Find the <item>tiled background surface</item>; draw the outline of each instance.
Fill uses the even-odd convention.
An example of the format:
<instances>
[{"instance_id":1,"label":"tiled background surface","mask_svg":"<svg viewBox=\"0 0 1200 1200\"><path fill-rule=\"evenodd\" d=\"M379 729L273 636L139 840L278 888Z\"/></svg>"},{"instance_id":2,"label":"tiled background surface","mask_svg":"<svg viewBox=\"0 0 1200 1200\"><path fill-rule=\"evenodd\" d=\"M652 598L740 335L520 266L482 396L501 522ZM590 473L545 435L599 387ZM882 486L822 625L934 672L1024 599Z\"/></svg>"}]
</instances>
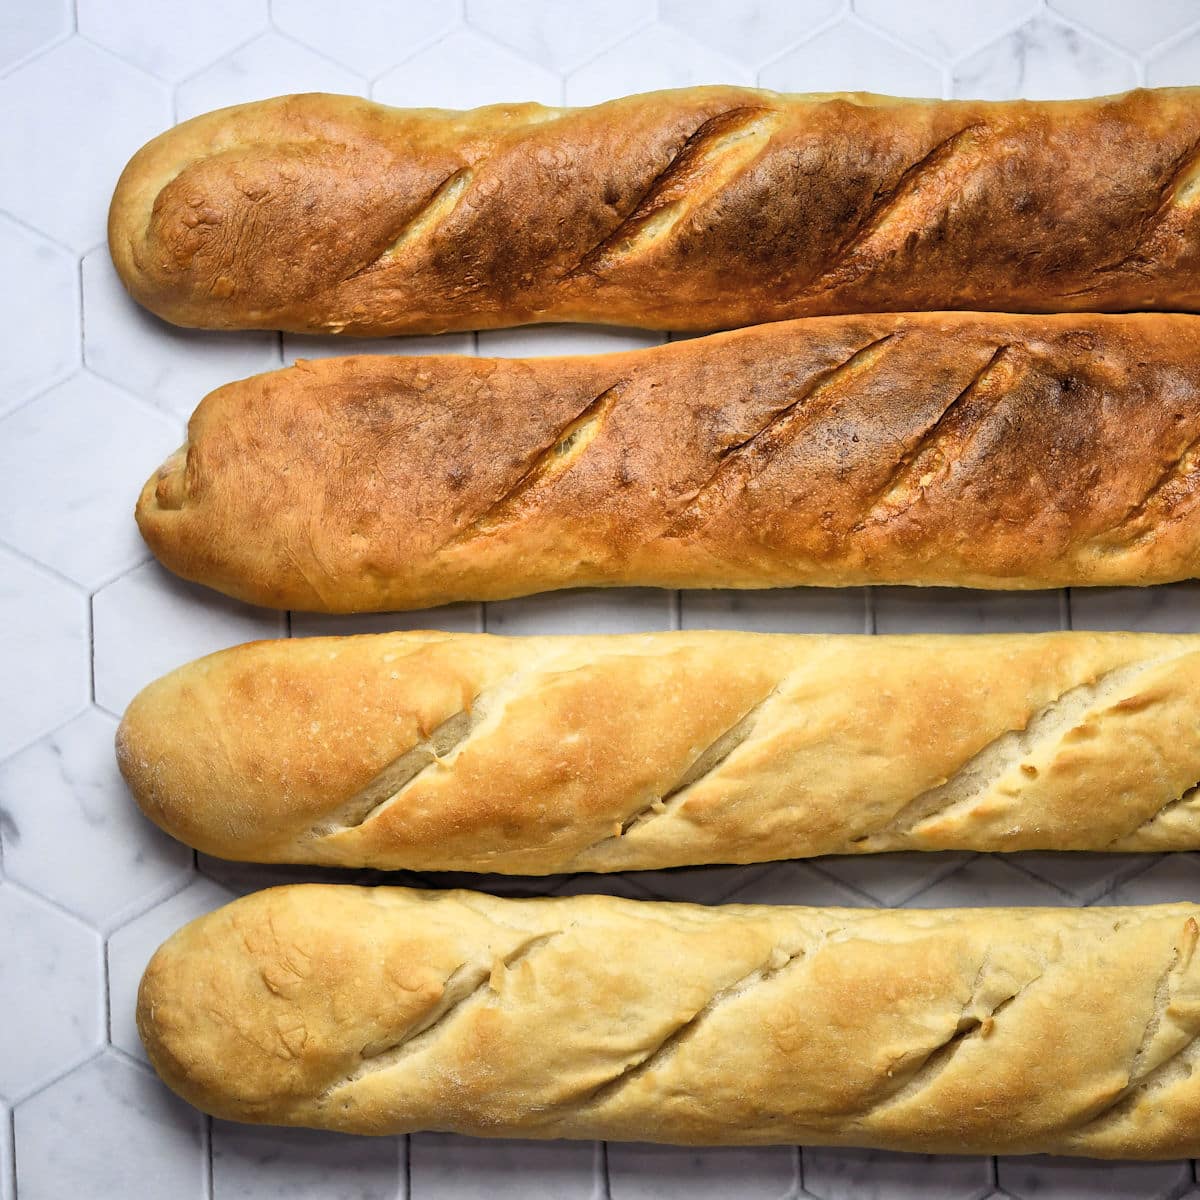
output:
<instances>
[{"instance_id":1,"label":"tiled background surface","mask_svg":"<svg viewBox=\"0 0 1200 1200\"><path fill-rule=\"evenodd\" d=\"M1196 587L1065 595L925 594L904 589L747 595L622 592L554 596L410 616L333 619L255 611L170 578L148 560L129 516L137 485L181 438L183 420L204 392L222 382L303 356L348 348L291 337L190 333L171 329L134 308L115 279L103 242L107 196L127 155L168 123L214 106L287 91L322 89L369 94L389 103L459 106L517 98L580 104L651 87L731 80L793 90L861 88L912 94L1056 97L1200 80L1200 4L1195 0L659 0L75 0L3 0L0 16L0 504L0 1199L344 1197L485 1200L781 1198L1134 1197L1196 1196L1192 1163L1110 1165L1042 1160L933 1159L827 1150L681 1151L632 1145L533 1145L431 1136L375 1141L211 1123L169 1096L146 1068L132 1023L132 996L147 955L173 928L242 890L301 874L202 861L160 836L133 812L111 761L114 720L140 685L184 659L252 637L432 625L513 633L712 626L805 631L1011 630L1061 627L1200 630ZM1200 897L1200 859L1026 854L1005 861L956 854L653 873L621 880L499 881L504 890L615 888L630 896L865 904L1125 903ZM511 355L652 345L655 336L611 330L551 328L377 344L370 349Z\"/></svg>"}]
</instances>

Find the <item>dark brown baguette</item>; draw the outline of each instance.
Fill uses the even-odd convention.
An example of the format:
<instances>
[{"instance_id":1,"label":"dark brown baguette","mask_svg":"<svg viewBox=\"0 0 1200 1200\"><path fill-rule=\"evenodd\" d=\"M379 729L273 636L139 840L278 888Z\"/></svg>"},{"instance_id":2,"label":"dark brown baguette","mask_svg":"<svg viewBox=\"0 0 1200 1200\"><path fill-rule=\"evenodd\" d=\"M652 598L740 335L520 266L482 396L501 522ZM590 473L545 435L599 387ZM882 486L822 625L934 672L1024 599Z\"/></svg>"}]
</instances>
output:
<instances>
[{"instance_id":1,"label":"dark brown baguette","mask_svg":"<svg viewBox=\"0 0 1200 1200\"><path fill-rule=\"evenodd\" d=\"M1190 850L1200 848L1200 637L1093 633L959 637L820 637L711 632L523 638L422 633L259 642L204 657L147 686L129 706L116 739L121 769L143 811L169 833L204 852L232 859L403 869L529 873L609 871L901 850Z\"/></svg>"},{"instance_id":2,"label":"dark brown baguette","mask_svg":"<svg viewBox=\"0 0 1200 1200\"><path fill-rule=\"evenodd\" d=\"M1200 1153L1200 965L1196 904L1127 908L888 911L728 905L718 909L593 897L516 901L483 895L309 885L258 892L187 925L154 954L141 984L137 1019L150 1059L165 1081L190 1102L221 1118L382 1134L434 1128L484 1136L603 1138L698 1144L860 1145L929 1153L1050 1153L1149 1159L1185 1158Z\"/></svg>"},{"instance_id":3,"label":"dark brown baguette","mask_svg":"<svg viewBox=\"0 0 1200 1200\"><path fill-rule=\"evenodd\" d=\"M246 600L284 608L341 611L411 608L582 585L646 584L673 588L901 583L999 588L1160 583L1195 576L1200 566L1200 318L1182 315L1058 316L920 314L828 318L782 323L629 353L533 361L365 357L307 363L224 387L205 398L190 422L190 441L145 486L136 511L146 541L169 568Z\"/></svg>"},{"instance_id":4,"label":"dark brown baguette","mask_svg":"<svg viewBox=\"0 0 1200 1200\"><path fill-rule=\"evenodd\" d=\"M704 331L808 315L901 310L1114 311L1200 309L1200 89L1169 89L1058 103L902 100L860 93L796 96L726 86L639 95L580 110L509 104L465 112L392 109L351 97L306 94L249 104L197 117L151 141L127 166L112 201L108 240L118 271L132 295L161 316L184 325L374 334L480 328L540 321L585 320Z\"/></svg>"}]
</instances>

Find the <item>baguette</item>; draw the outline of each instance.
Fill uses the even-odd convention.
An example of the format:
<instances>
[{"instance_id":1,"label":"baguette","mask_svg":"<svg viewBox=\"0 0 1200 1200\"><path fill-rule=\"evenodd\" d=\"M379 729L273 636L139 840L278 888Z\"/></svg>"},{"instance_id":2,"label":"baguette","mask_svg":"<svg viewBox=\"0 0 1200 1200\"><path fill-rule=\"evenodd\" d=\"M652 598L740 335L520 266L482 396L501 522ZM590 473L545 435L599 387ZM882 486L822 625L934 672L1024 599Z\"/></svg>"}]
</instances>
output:
<instances>
[{"instance_id":1,"label":"baguette","mask_svg":"<svg viewBox=\"0 0 1200 1200\"><path fill-rule=\"evenodd\" d=\"M546 321L580 320L698 331L811 315L919 309L1046 311L1198 310L1200 301L1200 89L1168 89L1068 102L904 100L858 93L794 96L734 87L703 87L636 96L578 110L507 104L465 112L398 110L346 96L290 96L221 110L186 122L146 145L125 168L111 205L108 242L119 274L136 299L164 318L183 325L359 334L428 333Z\"/></svg>"},{"instance_id":2,"label":"baguette","mask_svg":"<svg viewBox=\"0 0 1200 1200\"><path fill-rule=\"evenodd\" d=\"M1200 1154L1200 957L1195 954L1200 906L1184 904L1128 908L886 911L730 905L719 909L591 896L517 901L470 893L302 884L259 892L195 921L166 941L150 962L139 990L138 1024L151 1061L167 1084L196 1106L222 1118L380 1134L436 1129L486 1136L629 1139L690 1144L833 1143L933 1153L1049 1153L1152 1159Z\"/></svg>"},{"instance_id":3,"label":"baguette","mask_svg":"<svg viewBox=\"0 0 1200 1200\"><path fill-rule=\"evenodd\" d=\"M281 608L346 611L425 607L463 599L490 600L570 586L747 587L897 583L1005 588L1158 583L1196 576L1200 562L1200 318L1185 315L1049 316L920 314L824 318L765 326L634 352L532 361L368 356L306 363L221 388L204 399L189 424L189 442L144 486L137 521L152 550L173 571L249 601Z\"/></svg>"},{"instance_id":4,"label":"baguette","mask_svg":"<svg viewBox=\"0 0 1200 1200\"><path fill-rule=\"evenodd\" d=\"M1200 850L1200 636L1067 633L1028 635L857 637L695 633L505 639L487 635L395 634L253 643L201 659L148 686L127 710L116 740L121 769L143 811L169 833L206 853L226 858L396 869L540 873L623 870L898 850Z\"/></svg>"}]
</instances>

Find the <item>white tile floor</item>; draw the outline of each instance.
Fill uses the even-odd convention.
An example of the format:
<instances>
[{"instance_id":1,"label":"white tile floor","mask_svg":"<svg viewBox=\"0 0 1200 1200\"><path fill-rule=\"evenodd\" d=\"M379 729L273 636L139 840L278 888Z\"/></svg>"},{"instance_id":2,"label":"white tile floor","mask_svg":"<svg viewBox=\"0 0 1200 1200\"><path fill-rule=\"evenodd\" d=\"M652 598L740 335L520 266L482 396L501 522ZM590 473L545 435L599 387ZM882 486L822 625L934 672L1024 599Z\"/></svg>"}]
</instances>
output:
<instances>
[{"instance_id":1,"label":"white tile floor","mask_svg":"<svg viewBox=\"0 0 1200 1200\"><path fill-rule=\"evenodd\" d=\"M1134 84L1200 83L1200 2L1179 0L475 0L4 0L0 15L0 251L7 282L0 295L0 693L0 1200L321 1197L428 1200L655 1200L814 1195L828 1199L1175 1197L1193 1187L1193 1164L1103 1165L1086 1162L928 1158L829 1150L690 1151L631 1145L535 1145L428 1135L376 1141L212 1123L173 1099L146 1068L132 1023L133 992L148 954L175 926L241 892L306 873L200 860L153 831L132 809L112 766L113 721L139 686L184 659L249 638L426 626L511 632L699 627L854 632L1076 628L1200 629L1200 586L1020 596L892 590L745 594L581 593L407 615L336 618L258 612L174 580L148 561L129 516L139 482L181 435L183 421L207 389L300 356L356 351L534 354L641 347L661 339L635 331L552 328L366 344L173 330L137 309L119 288L103 245L105 206L117 173L131 152L176 117L274 92L334 88L397 103L459 105L518 99L584 103L640 89L703 82L755 82L786 89L854 88L978 96L1093 94ZM510 894L608 889L639 897L843 904L1136 903L1200 897L1200 858L1026 854L1004 861L961 855L887 857L649 873L625 879L490 880Z\"/></svg>"}]
</instances>

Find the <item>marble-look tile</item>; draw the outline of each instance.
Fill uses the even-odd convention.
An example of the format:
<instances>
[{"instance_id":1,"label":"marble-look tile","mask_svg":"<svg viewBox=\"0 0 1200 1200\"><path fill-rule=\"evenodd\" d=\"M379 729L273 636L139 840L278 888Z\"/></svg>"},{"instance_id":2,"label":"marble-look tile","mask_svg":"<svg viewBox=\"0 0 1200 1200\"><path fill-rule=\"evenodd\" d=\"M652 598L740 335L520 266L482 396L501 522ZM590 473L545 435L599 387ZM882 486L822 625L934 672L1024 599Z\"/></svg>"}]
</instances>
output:
<instances>
[{"instance_id":1,"label":"marble-look tile","mask_svg":"<svg viewBox=\"0 0 1200 1200\"><path fill-rule=\"evenodd\" d=\"M583 873L568 878L565 883L553 888L553 894L561 896L598 895L613 896L633 900L655 899L654 895L636 882L641 873L632 872L627 874L605 874Z\"/></svg>"},{"instance_id":2,"label":"marble-look tile","mask_svg":"<svg viewBox=\"0 0 1200 1200\"><path fill-rule=\"evenodd\" d=\"M1200 22L1200 12L1194 0L1141 0L1136 4L1090 0L1049 0L1049 7L1083 27L1091 30L1132 51L1143 52Z\"/></svg>"},{"instance_id":3,"label":"marble-look tile","mask_svg":"<svg viewBox=\"0 0 1200 1200\"><path fill-rule=\"evenodd\" d=\"M892 0L854 0L854 10L861 19L931 56L946 60L958 58L998 37L1032 15L1039 6L1039 0L989 0L985 3L965 3L961 0L911 0L901 5Z\"/></svg>"},{"instance_id":4,"label":"marble-look tile","mask_svg":"<svg viewBox=\"0 0 1200 1200\"><path fill-rule=\"evenodd\" d=\"M587 105L630 94L660 89L709 84L754 84L753 72L750 67L703 45L677 28L655 22L596 56L566 77L565 100L572 105Z\"/></svg>"},{"instance_id":5,"label":"marble-look tile","mask_svg":"<svg viewBox=\"0 0 1200 1200\"><path fill-rule=\"evenodd\" d=\"M1161 52L1150 56L1146 68L1146 82L1153 86L1192 86L1200 76L1200 30L1170 46Z\"/></svg>"},{"instance_id":6,"label":"marble-look tile","mask_svg":"<svg viewBox=\"0 0 1200 1200\"><path fill-rule=\"evenodd\" d=\"M216 108L284 94L317 91L345 94L362 95L366 93L366 80L291 39L271 31L242 46L184 82L176 90L177 117L181 120Z\"/></svg>"},{"instance_id":7,"label":"marble-look tile","mask_svg":"<svg viewBox=\"0 0 1200 1200\"><path fill-rule=\"evenodd\" d=\"M1062 593L1057 591L1011 592L942 588L887 587L875 589L875 630L881 634L924 633L974 633L1033 632L1057 630L1064 626L1066 611Z\"/></svg>"},{"instance_id":8,"label":"marble-look tile","mask_svg":"<svg viewBox=\"0 0 1200 1200\"><path fill-rule=\"evenodd\" d=\"M278 335L268 332L228 332L183 329L160 320L132 300L118 278L106 247L99 247L84 258L82 268L85 361L90 369L186 420L206 393L233 381L280 366Z\"/></svg>"},{"instance_id":9,"label":"marble-look tile","mask_svg":"<svg viewBox=\"0 0 1200 1200\"><path fill-rule=\"evenodd\" d=\"M681 595L681 627L685 629L709 629L738 630L769 633L824 633L863 634L868 631L868 591L862 588L794 588L790 589L685 591Z\"/></svg>"},{"instance_id":10,"label":"marble-look tile","mask_svg":"<svg viewBox=\"0 0 1200 1200\"><path fill-rule=\"evenodd\" d=\"M546 324L485 331L478 333L478 355L486 357L536 357L566 355L590 355L649 348L664 343L667 337L663 333L618 326Z\"/></svg>"},{"instance_id":11,"label":"marble-look tile","mask_svg":"<svg viewBox=\"0 0 1200 1200\"><path fill-rule=\"evenodd\" d=\"M1136 85L1137 77L1132 60L1080 31L1050 18L1040 16L958 63L953 70L953 93L957 98L1002 99L1016 95L1036 99L1056 99L1120 92Z\"/></svg>"},{"instance_id":12,"label":"marble-look tile","mask_svg":"<svg viewBox=\"0 0 1200 1200\"><path fill-rule=\"evenodd\" d=\"M140 485L181 441L179 424L82 370L0 421L0 539L91 589L149 557L134 522L132 512Z\"/></svg>"},{"instance_id":13,"label":"marble-look tile","mask_svg":"<svg viewBox=\"0 0 1200 1200\"><path fill-rule=\"evenodd\" d=\"M0 261L4 262L7 286L0 292L0 416L76 367L79 358L80 326L76 260L61 249L6 217L0 216ZM0 47L5 43L0 31Z\"/></svg>"},{"instance_id":14,"label":"marble-look tile","mask_svg":"<svg viewBox=\"0 0 1200 1200\"><path fill-rule=\"evenodd\" d=\"M296 612L291 615L290 628L293 636L343 636L404 630L442 630L450 632L480 632L483 627L483 605L476 603L461 603L434 608L404 612L351 614L317 614Z\"/></svg>"},{"instance_id":15,"label":"marble-look tile","mask_svg":"<svg viewBox=\"0 0 1200 1200\"><path fill-rule=\"evenodd\" d=\"M167 938L188 922L229 902L233 897L231 893L208 879L198 877L190 885L122 927L109 938L107 950L110 1004L110 1039L113 1044L144 1061L145 1055L135 1024L136 996L142 974L152 955Z\"/></svg>"},{"instance_id":16,"label":"marble-look tile","mask_svg":"<svg viewBox=\"0 0 1200 1200\"><path fill-rule=\"evenodd\" d=\"M163 9L162 0L77 0L79 32L140 69L175 82L207 65L267 27L267 0L205 0L204 4L172 3L168 20L158 19Z\"/></svg>"},{"instance_id":17,"label":"marble-look tile","mask_svg":"<svg viewBox=\"0 0 1200 1200\"><path fill-rule=\"evenodd\" d=\"M163 85L80 38L72 38L0 79L0 109L7 117L0 125L0 160L9 165L0 174L0 207L82 253L104 238L106 210L117 175L135 150L171 123L169 93Z\"/></svg>"},{"instance_id":18,"label":"marble-look tile","mask_svg":"<svg viewBox=\"0 0 1200 1200\"><path fill-rule=\"evenodd\" d=\"M425 336L402 336L386 338L365 338L292 334L284 334L282 340L284 362L290 365L299 360L364 355L392 355L407 356L448 354L469 355L474 353L475 334L467 332Z\"/></svg>"},{"instance_id":19,"label":"marble-look tile","mask_svg":"<svg viewBox=\"0 0 1200 1200\"><path fill-rule=\"evenodd\" d=\"M89 697L89 652L86 597L66 582L0 549L0 663L4 664L5 687L0 689L0 760L85 708Z\"/></svg>"},{"instance_id":20,"label":"marble-look tile","mask_svg":"<svg viewBox=\"0 0 1200 1200\"><path fill-rule=\"evenodd\" d=\"M594 1200L599 1162L599 1147L587 1142L536 1142L501 1139L471 1139L450 1134L420 1133L410 1137L409 1168L412 1200Z\"/></svg>"},{"instance_id":21,"label":"marble-look tile","mask_svg":"<svg viewBox=\"0 0 1200 1200\"><path fill-rule=\"evenodd\" d=\"M103 1041L102 1013L97 1001L103 985L101 951L99 936L76 920L8 883L0 883L0 995L3 999L3 1018L0 1022L0 1096L11 1104L94 1051Z\"/></svg>"},{"instance_id":22,"label":"marble-look tile","mask_svg":"<svg viewBox=\"0 0 1200 1200\"><path fill-rule=\"evenodd\" d=\"M1133 905L1187 902L1195 902L1200 896L1200 855L1179 853L1158 856L1149 867L1122 880L1098 902L1104 905Z\"/></svg>"},{"instance_id":23,"label":"marble-look tile","mask_svg":"<svg viewBox=\"0 0 1200 1200\"><path fill-rule=\"evenodd\" d=\"M798 1155L794 1148L783 1146L746 1148L698 1148L665 1146L637 1143L610 1143L607 1148L608 1170L611 1200L724 1200L735 1195L740 1200L786 1200L794 1195L798 1184Z\"/></svg>"},{"instance_id":24,"label":"marble-look tile","mask_svg":"<svg viewBox=\"0 0 1200 1200\"><path fill-rule=\"evenodd\" d=\"M908 907L927 908L1030 906L1034 905L1063 906L1071 904L1071 899L1064 893L1030 876L1000 858L980 855L906 900Z\"/></svg>"},{"instance_id":25,"label":"marble-look tile","mask_svg":"<svg viewBox=\"0 0 1200 1200\"><path fill-rule=\"evenodd\" d=\"M753 66L757 66L779 56L783 51L807 37L842 10L842 0L793 0L785 4L765 3L761 0L726 0L719 4L697 4L690 0L660 0L660 18L664 23L682 30L709 46Z\"/></svg>"},{"instance_id":26,"label":"marble-look tile","mask_svg":"<svg viewBox=\"0 0 1200 1200\"><path fill-rule=\"evenodd\" d=\"M36 0L36 3L8 3L0 6L0 71L5 70L70 34L73 23L72 0Z\"/></svg>"},{"instance_id":27,"label":"marble-look tile","mask_svg":"<svg viewBox=\"0 0 1200 1200\"><path fill-rule=\"evenodd\" d=\"M365 77L372 78L424 46L451 31L460 21L461 0L426 0L398 5L392 0L340 0L335 5L326 0L272 0L271 11L273 23L281 31Z\"/></svg>"},{"instance_id":28,"label":"marble-look tile","mask_svg":"<svg viewBox=\"0 0 1200 1200\"><path fill-rule=\"evenodd\" d=\"M1018 853L1006 856L1005 861L1020 868L1062 890L1082 904L1093 903L1120 880L1144 869L1151 859L1146 855L1039 851Z\"/></svg>"},{"instance_id":29,"label":"marble-look tile","mask_svg":"<svg viewBox=\"0 0 1200 1200\"><path fill-rule=\"evenodd\" d=\"M388 1200L397 1200L401 1186L401 1164L404 1147L403 1138L370 1138L308 1130L251 1126L216 1120L212 1129L212 1200L276 1200L283 1195L292 1200Z\"/></svg>"},{"instance_id":30,"label":"marble-look tile","mask_svg":"<svg viewBox=\"0 0 1200 1200\"><path fill-rule=\"evenodd\" d=\"M466 18L468 23L497 41L510 47L529 60L554 71L562 72L571 70L649 21L653 15L653 5L643 0L574 0L569 5L557 0L523 0L518 5L509 0L466 0Z\"/></svg>"},{"instance_id":31,"label":"marble-look tile","mask_svg":"<svg viewBox=\"0 0 1200 1200\"><path fill-rule=\"evenodd\" d=\"M87 1196L136 1200L198 1200L205 1195L206 1160L202 1114L171 1094L148 1070L107 1051L22 1105L16 1110L17 1178L19 1200L55 1200Z\"/></svg>"},{"instance_id":32,"label":"marble-look tile","mask_svg":"<svg viewBox=\"0 0 1200 1200\"><path fill-rule=\"evenodd\" d=\"M1177 1194L1191 1176L1190 1165L1185 1162L1123 1163L1045 1156L1029 1157L1012 1156L998 1159L998 1184L1006 1193L1021 1200L1126 1200L1135 1196L1141 1200L1164 1200Z\"/></svg>"},{"instance_id":33,"label":"marble-look tile","mask_svg":"<svg viewBox=\"0 0 1200 1200\"><path fill-rule=\"evenodd\" d=\"M939 68L913 51L884 38L860 23L845 19L778 58L759 72L759 82L765 87L787 92L862 90L917 97L939 96L942 92L942 74Z\"/></svg>"},{"instance_id":34,"label":"marble-look tile","mask_svg":"<svg viewBox=\"0 0 1200 1200\"><path fill-rule=\"evenodd\" d=\"M91 707L78 717L0 765L0 838L6 875L74 912L98 929L108 928L134 905L144 904L179 884L191 868L192 852L165 835L140 814L118 773L113 748L116 720Z\"/></svg>"},{"instance_id":35,"label":"marble-look tile","mask_svg":"<svg viewBox=\"0 0 1200 1200\"><path fill-rule=\"evenodd\" d=\"M838 1148L806 1148L803 1153L804 1190L823 1200L973 1200L989 1187L991 1180L991 1160L987 1158L906 1154Z\"/></svg>"},{"instance_id":36,"label":"marble-look tile","mask_svg":"<svg viewBox=\"0 0 1200 1200\"><path fill-rule=\"evenodd\" d=\"M155 562L147 562L98 592L93 599L96 702L119 716L136 693L149 682L184 662L222 648L250 640L283 636L286 624L282 613L252 607L173 576Z\"/></svg>"},{"instance_id":37,"label":"marble-look tile","mask_svg":"<svg viewBox=\"0 0 1200 1200\"><path fill-rule=\"evenodd\" d=\"M1189 582L1148 588L1106 588L1072 589L1070 596L1071 628L1082 629L1170 633L1200 633L1200 583Z\"/></svg>"},{"instance_id":38,"label":"marble-look tile","mask_svg":"<svg viewBox=\"0 0 1200 1200\"><path fill-rule=\"evenodd\" d=\"M890 906L903 904L916 894L959 869L973 857L965 852L926 853L918 852L902 852L876 855L833 856L812 860L816 869L861 892L880 904Z\"/></svg>"},{"instance_id":39,"label":"marble-look tile","mask_svg":"<svg viewBox=\"0 0 1200 1200\"><path fill-rule=\"evenodd\" d=\"M12 1137L12 1114L6 1106L0 1103L0 1200L16 1200L15 1189L15 1164Z\"/></svg>"},{"instance_id":40,"label":"marble-look tile","mask_svg":"<svg viewBox=\"0 0 1200 1200\"><path fill-rule=\"evenodd\" d=\"M767 869L760 864L746 866L732 865L712 865L632 872L628 876L629 880L655 898L706 904L717 904L728 898L736 889L751 882Z\"/></svg>"},{"instance_id":41,"label":"marble-look tile","mask_svg":"<svg viewBox=\"0 0 1200 1200\"><path fill-rule=\"evenodd\" d=\"M806 862L782 862L756 874L751 869L741 868L746 880L739 883L724 899L730 902L749 904L776 904L827 907L863 907L869 903L864 896L851 890Z\"/></svg>"},{"instance_id":42,"label":"marble-look tile","mask_svg":"<svg viewBox=\"0 0 1200 1200\"><path fill-rule=\"evenodd\" d=\"M671 629L673 618L673 593L655 589L576 589L489 603L486 608L485 619L487 632L509 635L621 633Z\"/></svg>"},{"instance_id":43,"label":"marble-look tile","mask_svg":"<svg viewBox=\"0 0 1200 1200\"><path fill-rule=\"evenodd\" d=\"M561 103L562 84L559 76L472 31L463 30L453 33L416 54L375 81L370 92L375 100L391 105L466 109L489 104L535 101L552 107Z\"/></svg>"}]
</instances>

